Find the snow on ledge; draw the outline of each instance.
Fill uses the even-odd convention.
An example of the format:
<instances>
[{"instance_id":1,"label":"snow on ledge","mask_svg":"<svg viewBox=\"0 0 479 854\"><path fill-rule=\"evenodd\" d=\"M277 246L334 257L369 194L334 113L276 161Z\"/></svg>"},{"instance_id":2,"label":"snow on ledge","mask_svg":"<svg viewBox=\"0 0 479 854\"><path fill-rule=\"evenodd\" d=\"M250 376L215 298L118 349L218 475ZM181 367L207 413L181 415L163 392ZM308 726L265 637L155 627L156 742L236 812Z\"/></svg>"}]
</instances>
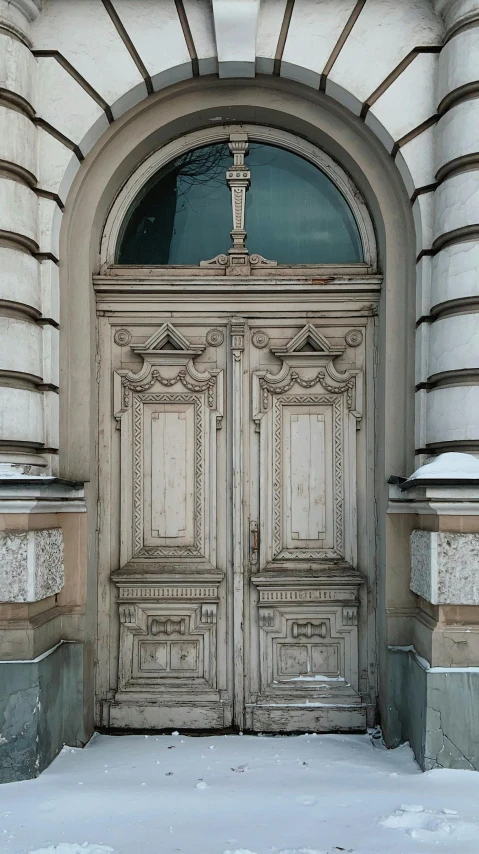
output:
<instances>
[{"instance_id":1,"label":"snow on ledge","mask_svg":"<svg viewBox=\"0 0 479 854\"><path fill-rule=\"evenodd\" d=\"M400 646L398 645L390 645L387 650L394 652L404 652L411 653L421 668L426 671L433 673L475 673L475 672L479 673L479 666L461 667L455 667L431 666L429 662L424 657L420 656L413 645Z\"/></svg>"},{"instance_id":2,"label":"snow on ledge","mask_svg":"<svg viewBox=\"0 0 479 854\"><path fill-rule=\"evenodd\" d=\"M467 453L449 452L438 455L430 462L420 467L401 485L401 489L432 482L446 482L450 484L460 482L479 482L479 460L474 456Z\"/></svg>"}]
</instances>

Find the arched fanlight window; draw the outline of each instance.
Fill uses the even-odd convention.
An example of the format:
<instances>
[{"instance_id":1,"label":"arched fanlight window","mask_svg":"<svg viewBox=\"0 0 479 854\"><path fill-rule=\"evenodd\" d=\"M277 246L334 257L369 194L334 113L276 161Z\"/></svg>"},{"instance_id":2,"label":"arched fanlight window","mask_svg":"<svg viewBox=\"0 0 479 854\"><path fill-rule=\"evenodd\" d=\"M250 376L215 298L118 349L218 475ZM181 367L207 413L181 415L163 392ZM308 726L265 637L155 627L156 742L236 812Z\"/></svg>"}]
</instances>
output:
<instances>
[{"instance_id":1,"label":"arched fanlight window","mask_svg":"<svg viewBox=\"0 0 479 854\"><path fill-rule=\"evenodd\" d=\"M216 142L189 150L168 163L149 179L134 200L124 218L117 243L116 263L123 265L197 265L206 266L358 264L364 261L363 247L357 223L349 204L334 182L312 162L284 148L267 143L251 141L245 133L231 134L229 142Z\"/></svg>"}]
</instances>

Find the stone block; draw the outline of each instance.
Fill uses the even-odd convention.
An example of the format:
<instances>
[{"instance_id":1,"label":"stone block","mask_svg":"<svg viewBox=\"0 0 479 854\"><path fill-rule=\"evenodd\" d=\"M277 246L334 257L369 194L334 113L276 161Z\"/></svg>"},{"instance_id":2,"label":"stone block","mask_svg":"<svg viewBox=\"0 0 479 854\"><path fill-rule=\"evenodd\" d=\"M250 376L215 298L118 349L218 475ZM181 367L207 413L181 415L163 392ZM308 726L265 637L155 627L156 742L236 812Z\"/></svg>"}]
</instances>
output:
<instances>
[{"instance_id":1,"label":"stone block","mask_svg":"<svg viewBox=\"0 0 479 854\"><path fill-rule=\"evenodd\" d=\"M34 602L58 593L64 585L63 537L62 530L57 528L31 531L0 531L0 601L17 602Z\"/></svg>"},{"instance_id":2,"label":"stone block","mask_svg":"<svg viewBox=\"0 0 479 854\"><path fill-rule=\"evenodd\" d=\"M42 360L42 328L36 324L24 319L12 317L0 317L0 371L23 373L32 378L41 379L43 375Z\"/></svg>"},{"instance_id":3,"label":"stone block","mask_svg":"<svg viewBox=\"0 0 479 854\"><path fill-rule=\"evenodd\" d=\"M427 426L426 443L431 444L442 442L467 441L477 437L479 429L479 386L472 386L461 385L455 386L436 387L427 394Z\"/></svg>"},{"instance_id":4,"label":"stone block","mask_svg":"<svg viewBox=\"0 0 479 854\"><path fill-rule=\"evenodd\" d=\"M9 386L0 386L0 440L16 443L20 442L43 445L44 441L44 422L43 395L39 392L26 388L16 388Z\"/></svg>"},{"instance_id":5,"label":"stone block","mask_svg":"<svg viewBox=\"0 0 479 854\"><path fill-rule=\"evenodd\" d=\"M416 530L411 533L411 568L410 589L431 603L436 604L479 605L479 533L467 533L433 532Z\"/></svg>"},{"instance_id":6,"label":"stone block","mask_svg":"<svg viewBox=\"0 0 479 854\"><path fill-rule=\"evenodd\" d=\"M32 241L37 242L38 234L37 222L38 210L38 201L37 197L31 188L21 182L0 176L0 229L9 232L13 232L23 236Z\"/></svg>"}]
</instances>

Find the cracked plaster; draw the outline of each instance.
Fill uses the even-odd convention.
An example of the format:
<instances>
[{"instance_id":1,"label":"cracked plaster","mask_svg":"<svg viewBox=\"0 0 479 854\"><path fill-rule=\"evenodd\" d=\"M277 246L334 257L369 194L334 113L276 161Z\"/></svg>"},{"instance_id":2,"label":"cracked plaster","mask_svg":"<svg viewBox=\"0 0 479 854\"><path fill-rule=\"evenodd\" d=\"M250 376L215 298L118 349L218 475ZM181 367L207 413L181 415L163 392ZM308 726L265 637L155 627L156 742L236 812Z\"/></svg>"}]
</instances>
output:
<instances>
[{"instance_id":1,"label":"cracked plaster","mask_svg":"<svg viewBox=\"0 0 479 854\"><path fill-rule=\"evenodd\" d=\"M479 296L479 243L471 242L465 242L446 247L435 256L432 261L432 276L431 307L453 299L458 299L470 296Z\"/></svg>"},{"instance_id":2,"label":"cracked plaster","mask_svg":"<svg viewBox=\"0 0 479 854\"><path fill-rule=\"evenodd\" d=\"M436 146L436 171L446 163L461 156L478 153L479 149L479 99L470 99L454 106L442 116L437 125ZM456 130L460 125L461 133Z\"/></svg>"},{"instance_id":3,"label":"cracked plaster","mask_svg":"<svg viewBox=\"0 0 479 854\"><path fill-rule=\"evenodd\" d=\"M452 668L440 672L429 670L417 655L414 649L410 648L390 648L388 662L388 701L386 718L383 722L385 735L388 746L394 747L405 741L410 742L420 767L424 770L440 768L479 770L479 743L477 737L477 710L479 703L479 672L475 669L456 670Z\"/></svg>"},{"instance_id":4,"label":"cracked plaster","mask_svg":"<svg viewBox=\"0 0 479 854\"><path fill-rule=\"evenodd\" d=\"M435 193L434 221L433 226L433 239L437 240L440 236L456 229L476 224L479 220L479 171L470 171L454 175L444 181L437 189Z\"/></svg>"},{"instance_id":5,"label":"cracked plaster","mask_svg":"<svg viewBox=\"0 0 479 854\"><path fill-rule=\"evenodd\" d=\"M438 104L450 92L469 83L477 80L477 57L479 49L479 30L474 27L457 34L446 43L441 53L441 60L439 67L437 90Z\"/></svg>"},{"instance_id":6,"label":"cracked plaster","mask_svg":"<svg viewBox=\"0 0 479 854\"><path fill-rule=\"evenodd\" d=\"M453 386L441 388L436 388L427 394L427 430L426 437L428 443L461 440L476 440L479 434L479 386Z\"/></svg>"},{"instance_id":7,"label":"cracked plaster","mask_svg":"<svg viewBox=\"0 0 479 854\"><path fill-rule=\"evenodd\" d=\"M475 368L479 368L479 316L473 313L456 316L447 317L435 321L430 327L429 340L429 374L433 375L442 371Z\"/></svg>"}]
</instances>

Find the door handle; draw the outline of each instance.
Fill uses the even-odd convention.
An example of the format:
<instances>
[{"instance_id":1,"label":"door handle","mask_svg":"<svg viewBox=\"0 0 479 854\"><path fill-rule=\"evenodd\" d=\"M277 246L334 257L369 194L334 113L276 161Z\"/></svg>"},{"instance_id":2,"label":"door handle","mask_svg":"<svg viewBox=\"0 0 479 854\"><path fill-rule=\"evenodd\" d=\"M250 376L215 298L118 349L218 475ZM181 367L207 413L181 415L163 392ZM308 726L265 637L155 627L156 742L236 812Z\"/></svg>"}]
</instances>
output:
<instances>
[{"instance_id":1,"label":"door handle","mask_svg":"<svg viewBox=\"0 0 479 854\"><path fill-rule=\"evenodd\" d=\"M250 560L251 564L255 564L258 562L259 550L259 530L257 521L250 521Z\"/></svg>"}]
</instances>

